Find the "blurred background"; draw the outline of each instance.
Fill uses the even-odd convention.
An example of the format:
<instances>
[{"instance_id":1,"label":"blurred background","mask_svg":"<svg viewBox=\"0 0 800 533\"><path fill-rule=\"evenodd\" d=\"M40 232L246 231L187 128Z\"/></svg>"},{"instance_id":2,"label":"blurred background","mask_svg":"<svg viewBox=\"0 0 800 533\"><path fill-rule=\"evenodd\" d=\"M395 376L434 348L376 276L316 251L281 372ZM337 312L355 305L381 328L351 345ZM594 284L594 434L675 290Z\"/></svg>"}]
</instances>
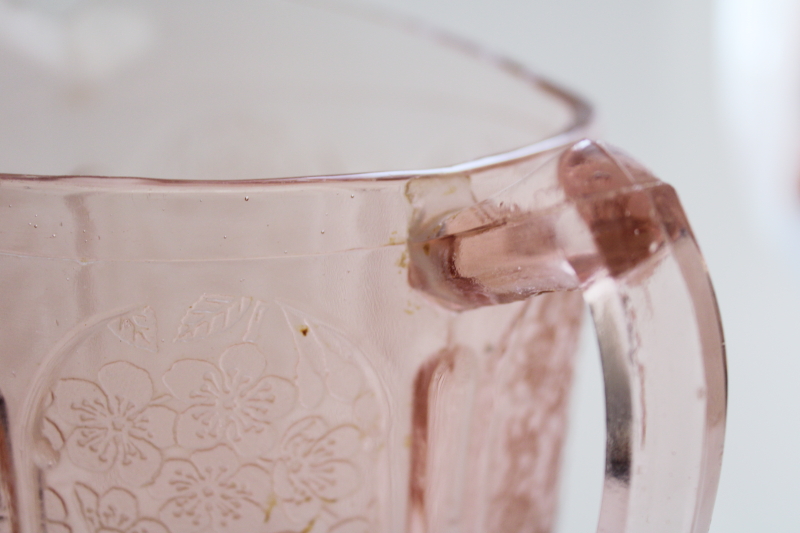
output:
<instances>
[{"instance_id":1,"label":"blurred background","mask_svg":"<svg viewBox=\"0 0 800 533\"><path fill-rule=\"evenodd\" d=\"M716 287L726 335L729 363L729 420L724 464L712 531L718 533L765 531L800 532L800 364L800 282L800 151L800 0L605 0L353 0L364 5L388 9L427 21L521 62L592 101L598 113L597 135L631 153L677 189L705 255ZM591 331L587 329L579 361L558 531L562 533L591 532L596 526L603 466L603 417L599 362ZM0 0L0 40L13 41L15 32L26 32L26 19L8 16L12 8L66 9L77 0ZM44 62L50 61L48 42L41 42L36 52Z\"/></svg>"},{"instance_id":2,"label":"blurred background","mask_svg":"<svg viewBox=\"0 0 800 533\"><path fill-rule=\"evenodd\" d=\"M800 532L800 310L800 171L800 0L603 0L360 0L414 16L467 37L524 64L585 96L597 106L599 135L631 153L677 189L706 258L717 292L726 336L729 367L729 415L725 455L712 532ZM579 365L559 531L563 533L594 531L599 503L599 479L602 473L602 411L596 350L587 334Z\"/></svg>"}]
</instances>

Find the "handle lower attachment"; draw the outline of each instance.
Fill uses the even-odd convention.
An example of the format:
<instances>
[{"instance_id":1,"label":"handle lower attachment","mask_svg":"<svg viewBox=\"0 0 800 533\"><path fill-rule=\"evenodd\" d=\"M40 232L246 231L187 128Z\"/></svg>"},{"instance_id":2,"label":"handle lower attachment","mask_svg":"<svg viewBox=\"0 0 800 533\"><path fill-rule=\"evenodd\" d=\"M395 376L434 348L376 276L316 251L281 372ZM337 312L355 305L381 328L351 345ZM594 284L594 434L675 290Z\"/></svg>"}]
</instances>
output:
<instances>
[{"instance_id":1,"label":"handle lower attachment","mask_svg":"<svg viewBox=\"0 0 800 533\"><path fill-rule=\"evenodd\" d=\"M723 333L713 290L700 252L674 190L624 155L593 141L583 140L561 152L537 172L495 196L417 232L421 237L411 242L410 284L428 293L450 308L464 309L519 300L544 292L581 289L591 310L598 335L605 383L607 435L606 463L599 533L707 533L719 478L725 426L727 386Z\"/></svg>"}]
</instances>

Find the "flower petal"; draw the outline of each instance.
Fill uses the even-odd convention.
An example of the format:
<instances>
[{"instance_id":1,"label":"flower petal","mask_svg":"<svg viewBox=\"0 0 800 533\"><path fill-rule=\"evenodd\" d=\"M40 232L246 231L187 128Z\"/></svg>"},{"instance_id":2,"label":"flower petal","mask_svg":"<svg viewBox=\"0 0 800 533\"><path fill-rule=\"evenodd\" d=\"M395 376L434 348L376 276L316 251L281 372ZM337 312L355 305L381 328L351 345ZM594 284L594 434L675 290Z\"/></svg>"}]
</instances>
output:
<instances>
[{"instance_id":1,"label":"flower petal","mask_svg":"<svg viewBox=\"0 0 800 533\"><path fill-rule=\"evenodd\" d=\"M243 400L240 408L243 414L258 422L271 422L287 414L294 409L297 399L297 388L288 380L275 376L268 376L259 380L256 385L243 394Z\"/></svg>"},{"instance_id":2,"label":"flower petal","mask_svg":"<svg viewBox=\"0 0 800 533\"><path fill-rule=\"evenodd\" d=\"M328 533L370 533L372 530L370 523L366 520L362 518L350 518L341 521L333 525L328 531Z\"/></svg>"},{"instance_id":3,"label":"flower petal","mask_svg":"<svg viewBox=\"0 0 800 533\"><path fill-rule=\"evenodd\" d=\"M118 468L120 476L129 485L138 487L151 480L161 466L162 458L160 450L147 441L127 436L123 441L120 447L118 462Z\"/></svg>"},{"instance_id":4,"label":"flower petal","mask_svg":"<svg viewBox=\"0 0 800 533\"><path fill-rule=\"evenodd\" d=\"M78 426L95 426L103 423L110 415L106 396L98 386L91 382L79 379L61 379L57 384L54 391L56 410L60 419L70 424Z\"/></svg>"},{"instance_id":5,"label":"flower petal","mask_svg":"<svg viewBox=\"0 0 800 533\"><path fill-rule=\"evenodd\" d=\"M136 417L136 428L130 431L131 435L149 441L156 446L162 449L175 444L175 421L177 414L172 410L163 406L152 406L145 409L140 415Z\"/></svg>"},{"instance_id":6,"label":"flower petal","mask_svg":"<svg viewBox=\"0 0 800 533\"><path fill-rule=\"evenodd\" d=\"M210 450L206 450L194 452L191 456L191 460L205 480L227 480L239 469L239 460L236 454L232 449L225 445L220 445Z\"/></svg>"},{"instance_id":7,"label":"flower petal","mask_svg":"<svg viewBox=\"0 0 800 533\"><path fill-rule=\"evenodd\" d=\"M99 498L95 491L89 487L81 483L75 483L75 495L80 507L80 509L86 523L90 530L95 530L101 527L100 520L98 513L98 506Z\"/></svg>"},{"instance_id":8,"label":"flower petal","mask_svg":"<svg viewBox=\"0 0 800 533\"><path fill-rule=\"evenodd\" d=\"M222 377L218 369L213 365L204 361L190 359L177 361L163 376L163 381L169 390L176 398L192 404L215 402L218 395L214 393L222 388Z\"/></svg>"},{"instance_id":9,"label":"flower petal","mask_svg":"<svg viewBox=\"0 0 800 533\"><path fill-rule=\"evenodd\" d=\"M98 504L98 514L102 526L109 529L124 530L133 524L138 517L138 504L135 496L126 490L118 488L112 488L100 497Z\"/></svg>"},{"instance_id":10,"label":"flower petal","mask_svg":"<svg viewBox=\"0 0 800 533\"><path fill-rule=\"evenodd\" d=\"M241 457L252 458L262 457L273 448L278 438L277 433L269 424L262 424L253 427L248 430L242 430L231 424L228 428L228 439L234 447Z\"/></svg>"},{"instance_id":11,"label":"flower petal","mask_svg":"<svg viewBox=\"0 0 800 533\"><path fill-rule=\"evenodd\" d=\"M204 530L208 527L211 521L209 514L202 501L195 497L191 498L180 497L169 500L161 509L159 513L161 520L167 527L169 531L184 533L193 533Z\"/></svg>"},{"instance_id":12,"label":"flower petal","mask_svg":"<svg viewBox=\"0 0 800 533\"><path fill-rule=\"evenodd\" d=\"M314 444L308 456L307 462L312 465L317 464L334 459L344 459L353 456L362 449L361 436L361 432L356 426L348 424L336 427L328 432Z\"/></svg>"},{"instance_id":13,"label":"flower petal","mask_svg":"<svg viewBox=\"0 0 800 533\"><path fill-rule=\"evenodd\" d=\"M194 464L188 460L180 459L171 459L164 462L162 468L153 484L148 487L149 493L155 498L160 500L171 499L178 497L186 498L190 495L195 494L195 490L199 488L203 480Z\"/></svg>"},{"instance_id":14,"label":"flower petal","mask_svg":"<svg viewBox=\"0 0 800 533\"><path fill-rule=\"evenodd\" d=\"M235 388L246 386L261 377L266 367L266 361L265 357L255 345L250 343L244 343L231 346L220 357L220 367L227 380L228 384Z\"/></svg>"},{"instance_id":15,"label":"flower petal","mask_svg":"<svg viewBox=\"0 0 800 533\"><path fill-rule=\"evenodd\" d=\"M272 493L272 482L269 473L259 466L248 464L240 468L229 481L228 484L235 489L236 494L260 506L266 505Z\"/></svg>"},{"instance_id":16,"label":"flower petal","mask_svg":"<svg viewBox=\"0 0 800 533\"><path fill-rule=\"evenodd\" d=\"M296 494L297 490L294 485L290 476L287 464L282 460L276 462L273 472L273 484L274 490L277 496L282 499L290 499Z\"/></svg>"},{"instance_id":17,"label":"flower petal","mask_svg":"<svg viewBox=\"0 0 800 533\"><path fill-rule=\"evenodd\" d=\"M134 524L131 528L127 529L125 533L170 533L166 526L159 522L151 519L141 519Z\"/></svg>"},{"instance_id":18,"label":"flower petal","mask_svg":"<svg viewBox=\"0 0 800 533\"><path fill-rule=\"evenodd\" d=\"M47 533L72 533L72 529L66 524L67 523L50 521L48 520L46 523L46 529Z\"/></svg>"},{"instance_id":19,"label":"flower petal","mask_svg":"<svg viewBox=\"0 0 800 533\"><path fill-rule=\"evenodd\" d=\"M319 514L323 503L318 498L312 497L308 498L304 497L293 497L295 498L281 499L280 502L281 508L289 519L303 529L311 523Z\"/></svg>"},{"instance_id":20,"label":"flower petal","mask_svg":"<svg viewBox=\"0 0 800 533\"><path fill-rule=\"evenodd\" d=\"M282 448L291 455L295 457L300 457L310 451L315 443L328 431L328 424L321 417L315 416L309 416L298 421L293 424L287 429L283 439Z\"/></svg>"},{"instance_id":21,"label":"flower petal","mask_svg":"<svg viewBox=\"0 0 800 533\"><path fill-rule=\"evenodd\" d=\"M181 446L191 449L200 449L212 447L225 438L225 431L228 422L225 417L220 416L216 407L204 405L196 405L179 415L175 430L177 441Z\"/></svg>"},{"instance_id":22,"label":"flower petal","mask_svg":"<svg viewBox=\"0 0 800 533\"><path fill-rule=\"evenodd\" d=\"M67 509L64 501L60 495L56 491L51 488L47 488L42 492L44 516L50 521L61 521L67 519Z\"/></svg>"},{"instance_id":23,"label":"flower petal","mask_svg":"<svg viewBox=\"0 0 800 533\"><path fill-rule=\"evenodd\" d=\"M370 391L359 396L353 405L353 413L363 431L371 436L376 437L380 435L382 428L381 408L374 393Z\"/></svg>"},{"instance_id":24,"label":"flower petal","mask_svg":"<svg viewBox=\"0 0 800 533\"><path fill-rule=\"evenodd\" d=\"M66 443L67 453L74 464L85 469L97 472L104 472L109 470L115 462L117 455L117 445L109 431L105 428L77 427L70 435Z\"/></svg>"},{"instance_id":25,"label":"flower petal","mask_svg":"<svg viewBox=\"0 0 800 533\"><path fill-rule=\"evenodd\" d=\"M348 496L357 490L361 483L360 471L350 461L338 460L336 461L329 461L311 468L303 474L303 482L320 498L325 501L334 502Z\"/></svg>"},{"instance_id":26,"label":"flower petal","mask_svg":"<svg viewBox=\"0 0 800 533\"><path fill-rule=\"evenodd\" d=\"M251 532L255 533L263 530L265 518L265 511L260 507L249 501L241 499L227 500L220 499L215 500L214 511L211 513L214 527L213 532L218 533L229 532L233 533L246 532Z\"/></svg>"},{"instance_id":27,"label":"flower petal","mask_svg":"<svg viewBox=\"0 0 800 533\"><path fill-rule=\"evenodd\" d=\"M153 389L152 381L147 371L125 361L118 361L103 366L98 372L98 382L108 397L111 412L117 414L129 414L141 410L148 404L152 397Z\"/></svg>"}]
</instances>

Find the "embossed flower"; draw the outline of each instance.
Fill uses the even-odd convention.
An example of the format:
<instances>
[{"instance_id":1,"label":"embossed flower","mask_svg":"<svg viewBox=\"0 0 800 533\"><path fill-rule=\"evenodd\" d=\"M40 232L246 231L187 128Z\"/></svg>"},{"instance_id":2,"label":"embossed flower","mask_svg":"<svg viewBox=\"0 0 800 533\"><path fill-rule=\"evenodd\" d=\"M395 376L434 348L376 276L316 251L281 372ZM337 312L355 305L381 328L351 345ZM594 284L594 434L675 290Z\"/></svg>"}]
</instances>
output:
<instances>
[{"instance_id":1,"label":"embossed flower","mask_svg":"<svg viewBox=\"0 0 800 533\"><path fill-rule=\"evenodd\" d=\"M270 475L259 466L248 464L241 466L234 451L225 444L212 449L194 452L189 460L177 459L167 460L154 483L149 489L153 497L167 500L161 508L159 516L172 532L192 533L209 529L215 533L230 532L256 532L264 524L266 513L262 506L266 504L271 493Z\"/></svg>"},{"instance_id":2,"label":"embossed flower","mask_svg":"<svg viewBox=\"0 0 800 533\"><path fill-rule=\"evenodd\" d=\"M126 490L118 488L111 488L100 497L92 488L78 482L75 486L75 495L85 522L88 527L88 531L95 533L170 533L162 523L150 518L139 518L138 502L135 496Z\"/></svg>"},{"instance_id":3,"label":"embossed flower","mask_svg":"<svg viewBox=\"0 0 800 533\"><path fill-rule=\"evenodd\" d=\"M177 441L182 446L194 449L209 448L221 443L230 443L241 456L254 457L271 448L276 439L271 423L291 411L295 406L297 395L296 386L289 381L277 376L265 375L266 359L254 344L237 344L228 349L220 356L219 367L204 361L189 359L176 362L164 376L164 382L175 397L191 405L179 416L176 428Z\"/></svg>"},{"instance_id":4,"label":"embossed flower","mask_svg":"<svg viewBox=\"0 0 800 533\"><path fill-rule=\"evenodd\" d=\"M98 373L98 384L82 379L60 379L54 390L54 404L60 420L73 427L65 443L67 453L73 463L85 469L97 472L106 472L116 467L122 481L138 487L150 480L160 467L162 458L160 450L174 444L174 424L176 413L170 409L159 405L152 405L153 386L149 375L145 370L126 362L115 362L103 366Z\"/></svg>"},{"instance_id":5,"label":"embossed flower","mask_svg":"<svg viewBox=\"0 0 800 533\"><path fill-rule=\"evenodd\" d=\"M310 524L319 514L324 505L337 502L353 493L360 485L360 473L351 459L362 449L359 430L354 425L341 425L330 429L322 417L312 416L300 420L289 428L282 442L280 458L275 462L273 474L274 491L283 510L292 521L303 526Z\"/></svg>"}]
</instances>

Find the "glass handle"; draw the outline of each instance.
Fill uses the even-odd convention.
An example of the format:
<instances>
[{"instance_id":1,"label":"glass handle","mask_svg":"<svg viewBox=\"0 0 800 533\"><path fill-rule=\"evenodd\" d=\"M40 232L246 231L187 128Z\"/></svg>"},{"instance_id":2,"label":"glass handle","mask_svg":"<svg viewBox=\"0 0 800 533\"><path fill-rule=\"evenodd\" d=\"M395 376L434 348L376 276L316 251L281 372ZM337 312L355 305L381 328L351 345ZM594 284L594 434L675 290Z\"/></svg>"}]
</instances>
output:
<instances>
[{"instance_id":1,"label":"glass handle","mask_svg":"<svg viewBox=\"0 0 800 533\"><path fill-rule=\"evenodd\" d=\"M724 345L719 314L704 262L674 190L627 156L594 141L585 140L559 152L528 177L490 198L412 233L410 283L451 308L464 309L519 300L541 292L581 289L593 315L600 347L605 386L607 433L605 477L598 533L707 533L720 472L725 423L727 390Z\"/></svg>"},{"instance_id":2,"label":"glass handle","mask_svg":"<svg viewBox=\"0 0 800 533\"><path fill-rule=\"evenodd\" d=\"M559 164L559 181L591 234L595 252L593 264L586 269L586 258L579 254L570 261L580 278L584 297L591 310L600 347L605 388L607 440L604 487L598 533L707 533L719 478L724 434L727 389L724 347L720 318L713 289L700 253L674 190L656 179L630 158L597 143L582 141L563 154Z\"/></svg>"},{"instance_id":3,"label":"glass handle","mask_svg":"<svg viewBox=\"0 0 800 533\"><path fill-rule=\"evenodd\" d=\"M726 382L722 336L713 292L699 252L692 239L687 237L670 244L669 254L645 276L604 277L592 281L583 291L591 310L600 345L605 389L607 436L604 488L598 532L703 533L708 531L720 470L725 418Z\"/></svg>"}]
</instances>

